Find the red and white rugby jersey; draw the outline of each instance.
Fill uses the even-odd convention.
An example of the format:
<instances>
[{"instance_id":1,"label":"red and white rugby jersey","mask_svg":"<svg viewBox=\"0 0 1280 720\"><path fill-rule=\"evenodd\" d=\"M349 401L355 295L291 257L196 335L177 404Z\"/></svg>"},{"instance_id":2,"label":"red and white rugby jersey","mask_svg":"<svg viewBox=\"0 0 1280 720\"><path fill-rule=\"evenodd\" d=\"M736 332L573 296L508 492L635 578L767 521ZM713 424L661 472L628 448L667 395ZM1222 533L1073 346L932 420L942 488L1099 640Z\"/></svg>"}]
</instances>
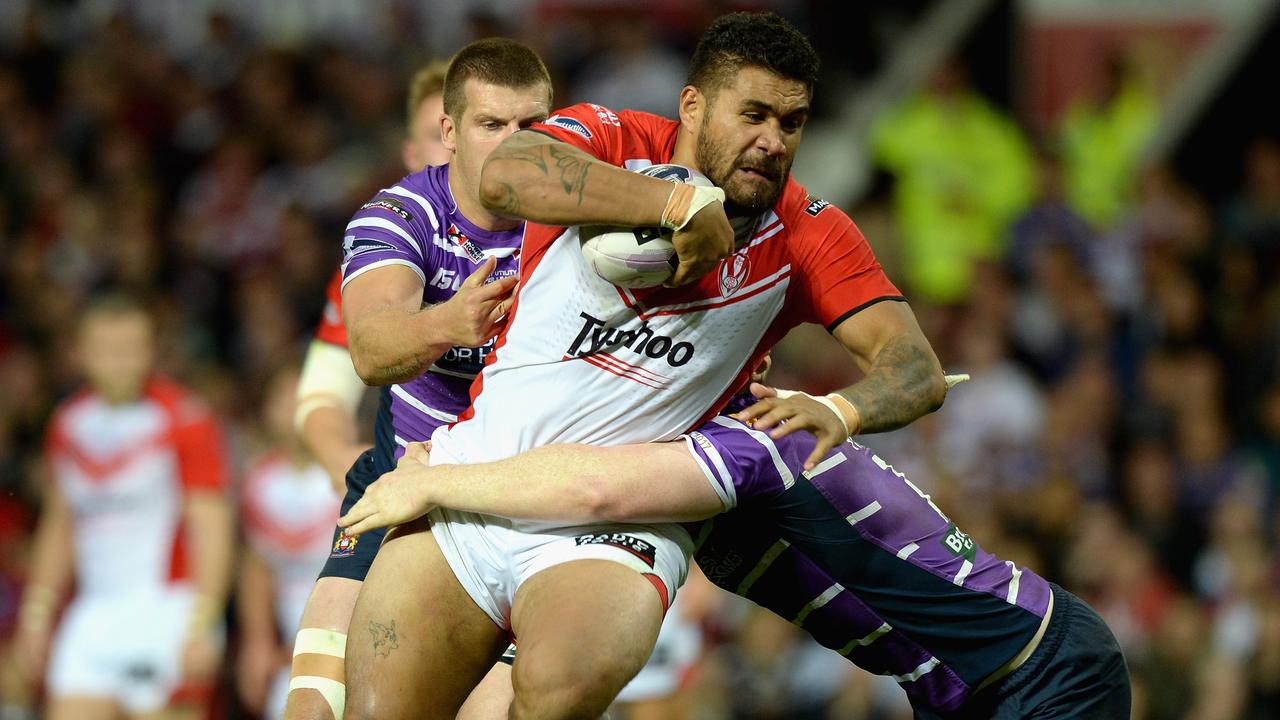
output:
<instances>
[{"instance_id":1,"label":"red and white rugby jersey","mask_svg":"<svg viewBox=\"0 0 1280 720\"><path fill-rule=\"evenodd\" d=\"M267 564L275 579L275 609L278 629L289 638L295 632L316 578L328 556L341 499L333 490L326 472L316 462L297 466L285 452L276 451L267 454L254 463L245 478L242 497L242 517L246 539Z\"/></svg>"},{"instance_id":2,"label":"red and white rugby jersey","mask_svg":"<svg viewBox=\"0 0 1280 720\"><path fill-rule=\"evenodd\" d=\"M343 277L341 267L338 267L326 288L326 302L321 319L315 333L315 339L346 349L348 345L347 333L342 315L342 305L341 290Z\"/></svg>"},{"instance_id":3,"label":"red and white rugby jersey","mask_svg":"<svg viewBox=\"0 0 1280 720\"><path fill-rule=\"evenodd\" d=\"M72 508L78 591L85 595L118 593L188 579L188 549L182 520L184 496L191 491L224 492L228 473L222 437L212 412L193 395L170 380L157 377L149 380L139 401L113 406L91 391L83 391L59 405L48 428L46 446L52 478Z\"/></svg>"},{"instance_id":4,"label":"red and white rugby jersey","mask_svg":"<svg viewBox=\"0 0 1280 720\"><path fill-rule=\"evenodd\" d=\"M628 291L599 278L583 260L576 229L527 224L522 253L521 283L505 330L472 388L473 404L454 425L433 435L438 445L464 463L500 459L540 445L571 442L605 445L670 440L713 415L741 387L760 358L795 325L811 321L832 328L867 305L902 296L883 272L864 238L846 214L825 201L812 199L797 182L789 179L781 198L733 254L695 284L683 288ZM634 169L671 160L678 123L656 116L583 104L560 110L534 129L570 143L609 163Z\"/></svg>"}]
</instances>

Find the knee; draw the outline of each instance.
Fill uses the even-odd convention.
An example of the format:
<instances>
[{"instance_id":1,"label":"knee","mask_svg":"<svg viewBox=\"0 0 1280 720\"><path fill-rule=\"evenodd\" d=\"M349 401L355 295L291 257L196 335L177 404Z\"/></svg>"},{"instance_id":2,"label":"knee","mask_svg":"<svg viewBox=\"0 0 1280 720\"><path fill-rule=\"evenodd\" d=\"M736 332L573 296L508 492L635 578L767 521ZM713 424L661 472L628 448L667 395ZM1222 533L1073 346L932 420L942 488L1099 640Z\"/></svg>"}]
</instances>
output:
<instances>
[{"instance_id":1,"label":"knee","mask_svg":"<svg viewBox=\"0 0 1280 720\"><path fill-rule=\"evenodd\" d=\"M629 678L620 676L613 668L591 667L573 668L530 658L533 662L522 663L518 660L512 676L514 695L510 716L511 720L599 720Z\"/></svg>"}]
</instances>

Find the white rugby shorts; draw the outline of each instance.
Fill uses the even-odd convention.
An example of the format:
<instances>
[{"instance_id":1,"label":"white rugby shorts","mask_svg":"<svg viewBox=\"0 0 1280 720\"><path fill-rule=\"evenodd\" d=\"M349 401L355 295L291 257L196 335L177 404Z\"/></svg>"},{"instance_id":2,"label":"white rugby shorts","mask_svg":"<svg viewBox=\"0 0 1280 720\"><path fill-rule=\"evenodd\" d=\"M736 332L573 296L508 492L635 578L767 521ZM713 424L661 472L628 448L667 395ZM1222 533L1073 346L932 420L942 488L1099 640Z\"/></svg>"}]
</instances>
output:
<instances>
[{"instance_id":1,"label":"white rugby shorts","mask_svg":"<svg viewBox=\"0 0 1280 720\"><path fill-rule=\"evenodd\" d=\"M181 682L180 665L194 595L188 587L174 586L125 592L104 596L81 596L72 601L55 637L47 677L50 694L55 697L85 696L115 699L129 714L150 713L164 708Z\"/></svg>"},{"instance_id":2,"label":"white rugby shorts","mask_svg":"<svg viewBox=\"0 0 1280 720\"><path fill-rule=\"evenodd\" d=\"M674 524L629 524L585 525L528 531L506 519L439 508L430 513L432 531L442 552L455 575L474 602L501 628L511 630L510 615L516 592L524 582L541 570L575 560L600 559L618 562L646 576L654 585L662 600L664 612L687 577L692 541L684 528Z\"/></svg>"}]
</instances>

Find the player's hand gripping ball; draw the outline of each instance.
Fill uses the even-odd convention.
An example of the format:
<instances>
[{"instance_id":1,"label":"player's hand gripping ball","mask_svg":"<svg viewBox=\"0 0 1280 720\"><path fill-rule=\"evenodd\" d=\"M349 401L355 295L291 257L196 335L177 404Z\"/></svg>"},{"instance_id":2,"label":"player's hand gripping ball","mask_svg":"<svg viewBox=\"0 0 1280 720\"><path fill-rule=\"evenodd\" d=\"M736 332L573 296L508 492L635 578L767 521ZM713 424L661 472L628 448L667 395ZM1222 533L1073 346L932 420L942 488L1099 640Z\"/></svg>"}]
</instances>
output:
<instances>
[{"instance_id":1,"label":"player's hand gripping ball","mask_svg":"<svg viewBox=\"0 0 1280 720\"><path fill-rule=\"evenodd\" d=\"M633 228L610 226L589 225L580 228L581 250L587 262L600 277L620 287L633 288L647 288L659 286L671 278L679 263L672 239L673 231L662 227ZM714 187L713 183L699 172L687 167L671 164L659 164L640 169L639 173L678 183L684 183L704 187Z\"/></svg>"}]
</instances>

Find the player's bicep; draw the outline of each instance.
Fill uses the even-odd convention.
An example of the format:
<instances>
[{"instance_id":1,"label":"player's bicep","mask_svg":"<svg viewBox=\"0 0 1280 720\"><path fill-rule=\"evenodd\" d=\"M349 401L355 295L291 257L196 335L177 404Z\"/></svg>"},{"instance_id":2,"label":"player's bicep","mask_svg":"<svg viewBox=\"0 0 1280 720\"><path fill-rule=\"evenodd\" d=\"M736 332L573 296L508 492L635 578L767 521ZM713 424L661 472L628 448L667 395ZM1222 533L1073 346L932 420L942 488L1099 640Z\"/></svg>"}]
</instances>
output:
<instances>
[{"instance_id":1,"label":"player's bicep","mask_svg":"<svg viewBox=\"0 0 1280 720\"><path fill-rule=\"evenodd\" d=\"M909 305L903 301L887 301L873 304L843 319L831 331L833 335L853 356L864 371L869 368L886 344L895 339L904 336L912 340L912 345L923 349L931 355L932 351Z\"/></svg>"},{"instance_id":2,"label":"player's bicep","mask_svg":"<svg viewBox=\"0 0 1280 720\"><path fill-rule=\"evenodd\" d=\"M423 295L424 281L418 269L407 264L392 263L373 268L348 280L342 291L342 309L344 321L349 332L358 333L362 321L381 311L392 309L415 312L421 309Z\"/></svg>"},{"instance_id":3,"label":"player's bicep","mask_svg":"<svg viewBox=\"0 0 1280 720\"><path fill-rule=\"evenodd\" d=\"M602 495L601 519L629 522L678 522L705 519L728 509L721 497L684 443L676 442L606 448L605 466L600 476Z\"/></svg>"}]
</instances>

